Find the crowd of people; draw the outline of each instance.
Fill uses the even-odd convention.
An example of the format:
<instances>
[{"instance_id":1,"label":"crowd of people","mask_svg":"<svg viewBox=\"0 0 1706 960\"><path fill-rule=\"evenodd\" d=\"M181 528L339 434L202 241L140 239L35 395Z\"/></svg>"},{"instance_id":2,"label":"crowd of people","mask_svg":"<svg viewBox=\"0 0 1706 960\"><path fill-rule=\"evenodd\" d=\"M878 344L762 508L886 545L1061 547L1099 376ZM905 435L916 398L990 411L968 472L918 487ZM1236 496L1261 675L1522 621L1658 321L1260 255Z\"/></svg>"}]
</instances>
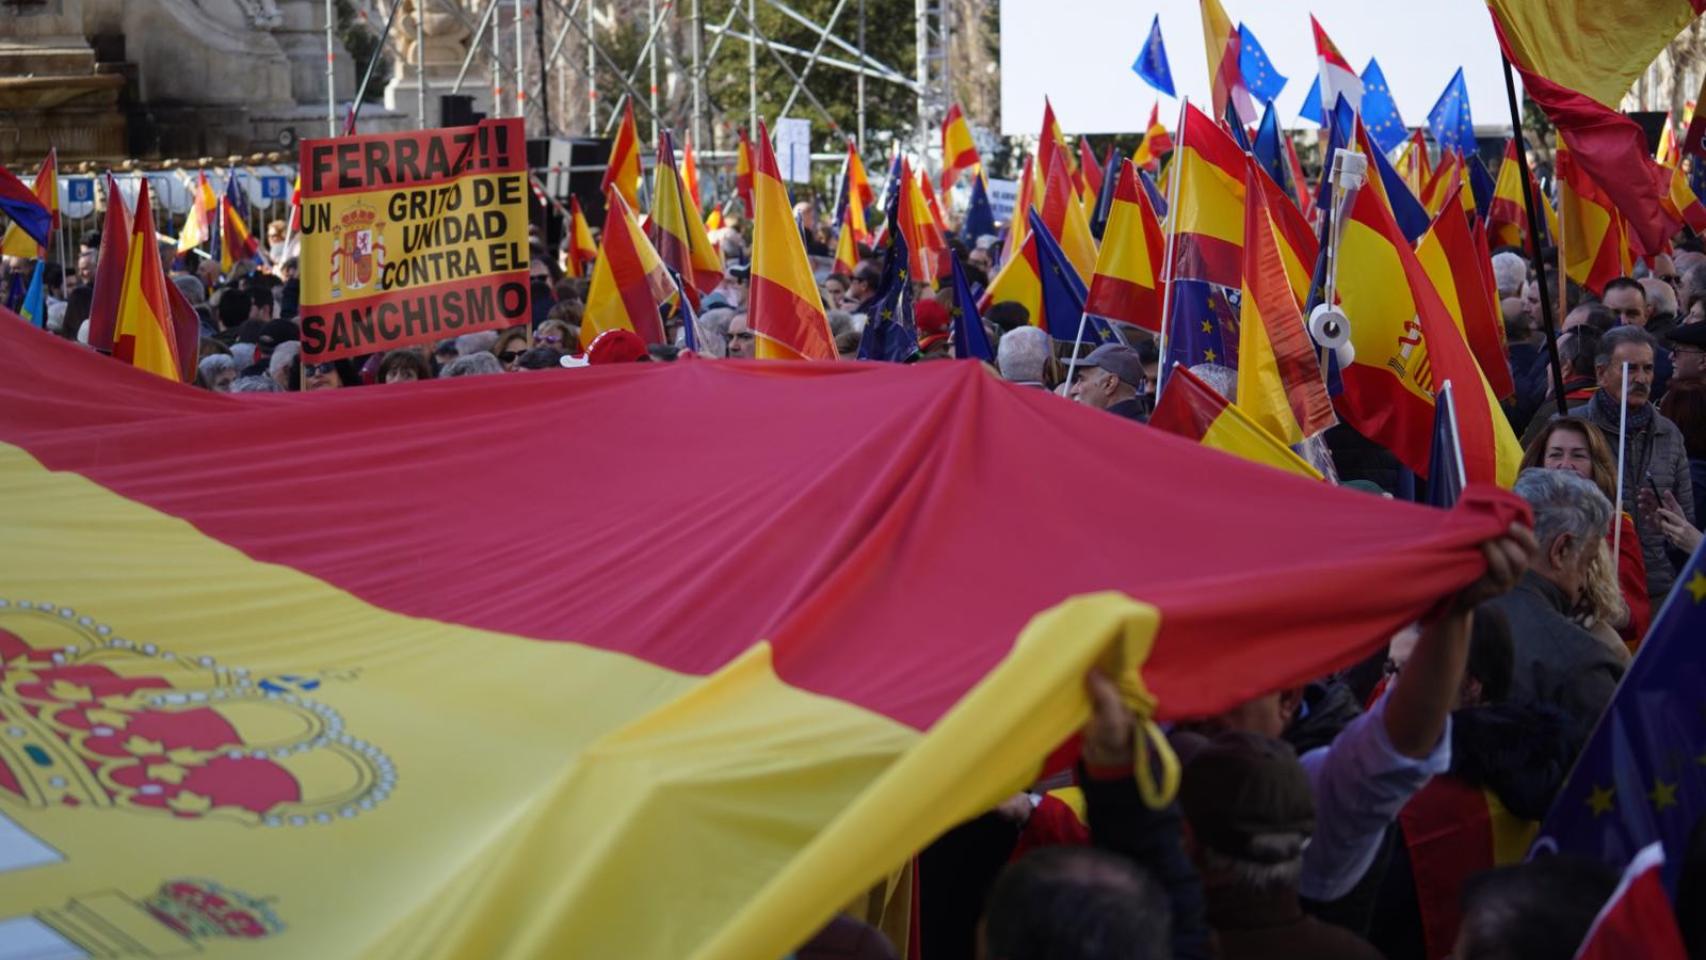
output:
<instances>
[{"instance_id":1,"label":"crowd of people","mask_svg":"<svg viewBox=\"0 0 1706 960\"><path fill-rule=\"evenodd\" d=\"M1532 835L1701 534L1706 515L1706 253L1687 245L1593 295L1567 284L1556 339L1564 396L1556 395L1540 293L1561 289L1515 250L1494 255L1516 393L1504 408L1526 451L1514 492L1532 507L1535 522L1486 543L1487 575L1442 602L1434 619L1398 635L1362 665L1172 729L1170 737L1185 770L1177 803L1157 812L1142 804L1131 773L1133 722L1106 676L1085 678L1095 707L1075 763L935 842L918 857L917 929L925 958L1363 957L1568 960L1618 879L1614 866L1559 857L1499 865L1475 845L1489 822ZM298 341L299 264L275 241L265 262L222 275L217 263L167 250L171 278L202 320L196 386L220 394L355 389L433 378L511 374L616 363L753 357L756 340L748 309L748 243L736 226L716 232L726 279L700 302L691 339L677 314L665 318L665 344L616 329L582 344L589 281L567 274L535 231L530 324L305 366ZM1141 424L1154 408L1159 360L1156 343L1136 327L1092 351L1057 342L1018 303L999 302L980 313L995 354L991 375ZM828 271L829 236L808 206L798 213L839 355L855 360L883 265L869 250L848 277ZM1392 455L1341 424L1300 450L1335 482L1379 496L1404 496L1416 483ZM51 262L44 272L49 332L85 343L99 237L88 238L70 274ZM918 362L952 356L953 289L915 289ZM843 915L796 953L799 958L896 955L892 946L858 919ZM1687 864L1678 914L1693 955L1706 958L1706 858ZM994 236L954 245L975 295L987 285L1001 251ZM1235 403L1235 371L1207 363L1193 372ZM34 264L8 257L0 272L29 276Z\"/></svg>"}]
</instances>

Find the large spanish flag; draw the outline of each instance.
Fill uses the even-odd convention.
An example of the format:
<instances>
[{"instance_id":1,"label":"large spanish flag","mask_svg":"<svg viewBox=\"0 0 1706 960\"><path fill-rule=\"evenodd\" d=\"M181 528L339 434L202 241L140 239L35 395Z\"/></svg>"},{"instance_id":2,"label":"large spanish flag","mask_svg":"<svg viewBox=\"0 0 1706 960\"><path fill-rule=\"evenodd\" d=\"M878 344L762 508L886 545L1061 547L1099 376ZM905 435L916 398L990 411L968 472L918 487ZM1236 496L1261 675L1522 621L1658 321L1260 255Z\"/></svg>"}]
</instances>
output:
<instances>
[{"instance_id":1,"label":"large spanish flag","mask_svg":"<svg viewBox=\"0 0 1706 960\"><path fill-rule=\"evenodd\" d=\"M1525 515L1515 498L1481 487L1448 514L1289 477L989 377L975 364L639 364L256 397L204 393L132 370L21 324L0 324L0 712L1 897L9 933L56 955L341 956L743 960L782 957L933 838L1030 782L1046 754L1089 717L1082 675L1098 661L1117 671L1133 703L1160 721L1210 714L1357 661L1485 569L1478 544ZM493 522L491 512L456 508L473 490L519 504L561 503L570 489L583 505L538 522ZM1064 497L1041 463L1073 463L1086 487L1129 491L1129 498ZM1204 542L1200 511L1154 509L1200 497L1208 477L1223 538ZM754 429L683 430L682 411L708 410ZM454 424L480 424L477 447L444 441ZM1031 506L1011 524L990 525L991 512L1017 501ZM693 465L693 508L679 511L682 464ZM1087 529L1107 534L1096 551L1075 549Z\"/></svg>"},{"instance_id":2,"label":"large spanish flag","mask_svg":"<svg viewBox=\"0 0 1706 960\"><path fill-rule=\"evenodd\" d=\"M1319 364L1317 350L1306 329L1298 300L1293 294L1282 255L1272 207L1292 205L1281 196L1274 203L1262 185L1267 176L1252 160L1246 162L1246 219L1242 270L1243 278L1238 343L1237 394L1244 411L1269 433L1288 444L1296 444L1329 428L1337 422Z\"/></svg>"},{"instance_id":3,"label":"large spanish flag","mask_svg":"<svg viewBox=\"0 0 1706 960\"><path fill-rule=\"evenodd\" d=\"M709 240L707 231L675 161L673 139L668 129L660 131L648 235L664 263L701 294L713 291L723 280L723 264L720 256Z\"/></svg>"},{"instance_id":4,"label":"large spanish flag","mask_svg":"<svg viewBox=\"0 0 1706 960\"><path fill-rule=\"evenodd\" d=\"M754 222L750 284L750 326L757 335L756 356L760 359L837 360L838 355L798 226L763 122L754 149Z\"/></svg>"},{"instance_id":5,"label":"large spanish flag","mask_svg":"<svg viewBox=\"0 0 1706 960\"><path fill-rule=\"evenodd\" d=\"M627 105L609 154L606 170L600 185L602 192L614 185L630 209L638 209L638 192L642 171L638 133L631 100Z\"/></svg>"},{"instance_id":6,"label":"large spanish flag","mask_svg":"<svg viewBox=\"0 0 1706 960\"><path fill-rule=\"evenodd\" d=\"M1470 481L1510 486L1515 481L1522 450L1454 319L1384 203L1371 191L1358 191L1345 221L1338 252L1338 295L1351 329L1354 361L1341 370L1343 390L1335 400L1340 415L1363 435L1385 447L1415 473L1426 475L1431 457L1436 395L1448 381L1453 384L1464 464Z\"/></svg>"},{"instance_id":7,"label":"large spanish flag","mask_svg":"<svg viewBox=\"0 0 1706 960\"><path fill-rule=\"evenodd\" d=\"M981 161L967 121L959 104L951 105L941 125L942 156L941 187L944 192L950 190L961 171L973 169L980 166Z\"/></svg>"},{"instance_id":8,"label":"large spanish flag","mask_svg":"<svg viewBox=\"0 0 1706 960\"><path fill-rule=\"evenodd\" d=\"M1323 475L1284 443L1182 364L1172 369L1148 425L1237 457L1317 480L1324 479Z\"/></svg>"},{"instance_id":9,"label":"large spanish flag","mask_svg":"<svg viewBox=\"0 0 1706 960\"><path fill-rule=\"evenodd\" d=\"M1073 186L1067 166L1068 150L1055 150L1045 174L1045 187L1041 210L1042 220L1056 240L1080 277L1092 276L1098 257L1097 245L1078 195Z\"/></svg>"},{"instance_id":10,"label":"large spanish flag","mask_svg":"<svg viewBox=\"0 0 1706 960\"><path fill-rule=\"evenodd\" d=\"M1139 186L1132 161L1122 161L1115 186L1106 229L1093 272L1085 307L1087 312L1106 318L1134 324L1155 333L1161 330L1161 288L1162 266L1165 254L1165 238L1146 191Z\"/></svg>"},{"instance_id":11,"label":"large spanish flag","mask_svg":"<svg viewBox=\"0 0 1706 960\"><path fill-rule=\"evenodd\" d=\"M1479 241L1463 202L1470 190L1458 180L1447 193L1438 216L1416 247L1417 257L1475 357L1495 396L1501 399L1515 396L1515 387L1504 336L1503 319L1491 273L1490 257Z\"/></svg>"},{"instance_id":12,"label":"large spanish flag","mask_svg":"<svg viewBox=\"0 0 1706 960\"><path fill-rule=\"evenodd\" d=\"M112 353L114 357L142 370L175 381L183 379L183 368L172 318L171 305L165 289L168 285L160 258L148 182L145 177L140 184L131 237L126 247L127 254L113 330Z\"/></svg>"},{"instance_id":13,"label":"large spanish flag","mask_svg":"<svg viewBox=\"0 0 1706 960\"><path fill-rule=\"evenodd\" d=\"M580 330L581 346L587 349L602 333L618 329L632 330L648 344L663 344L665 335L659 310L677 291L658 252L635 221L632 213L616 187L612 185L605 190L607 216L591 278Z\"/></svg>"},{"instance_id":14,"label":"large spanish flag","mask_svg":"<svg viewBox=\"0 0 1706 960\"><path fill-rule=\"evenodd\" d=\"M1560 187L1561 253L1567 277L1597 296L1608 281L1630 274L1632 263L1628 231L1620 210L1601 185L1577 164L1574 152L1560 145L1556 155L1557 175Z\"/></svg>"}]
</instances>

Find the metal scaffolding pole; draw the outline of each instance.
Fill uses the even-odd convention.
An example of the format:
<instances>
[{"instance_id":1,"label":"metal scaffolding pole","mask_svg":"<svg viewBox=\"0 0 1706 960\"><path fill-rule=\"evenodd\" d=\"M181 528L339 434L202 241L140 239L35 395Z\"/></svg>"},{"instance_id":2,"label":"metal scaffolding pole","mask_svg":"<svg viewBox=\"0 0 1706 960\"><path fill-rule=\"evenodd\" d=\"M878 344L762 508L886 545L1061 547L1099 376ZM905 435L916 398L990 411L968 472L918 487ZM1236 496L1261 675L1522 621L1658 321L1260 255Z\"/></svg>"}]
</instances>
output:
<instances>
[{"instance_id":1,"label":"metal scaffolding pole","mask_svg":"<svg viewBox=\"0 0 1706 960\"><path fill-rule=\"evenodd\" d=\"M545 34L544 0L534 0L535 5L530 14L534 22L535 41L539 58L539 69L541 82L540 91L540 105L544 135L548 137L553 133L550 105L549 80L549 62L546 58L544 34Z\"/></svg>"},{"instance_id":2,"label":"metal scaffolding pole","mask_svg":"<svg viewBox=\"0 0 1706 960\"><path fill-rule=\"evenodd\" d=\"M762 34L754 21L748 20L747 26L750 32L749 42L755 41L763 44L771 57L784 72L805 94L808 100L819 112L832 132L840 132L840 126L833 116L811 90L803 85L800 75L791 67L778 51L778 45ZM753 109L756 110L756 91L753 95ZM792 52L804 54L796 50Z\"/></svg>"},{"instance_id":3,"label":"metal scaffolding pole","mask_svg":"<svg viewBox=\"0 0 1706 960\"><path fill-rule=\"evenodd\" d=\"M825 32L821 34L785 103L780 111L778 116L786 116L796 100L799 93L803 87L806 78L819 60L824 46L849 0L838 0L825 25Z\"/></svg>"},{"instance_id":4,"label":"metal scaffolding pole","mask_svg":"<svg viewBox=\"0 0 1706 960\"><path fill-rule=\"evenodd\" d=\"M702 57L703 33L702 14L699 0L691 0L690 16L691 24L690 46L691 54L691 115L689 125L692 140L703 149L709 142L704 138L703 117L703 61Z\"/></svg>"},{"instance_id":5,"label":"metal scaffolding pole","mask_svg":"<svg viewBox=\"0 0 1706 960\"><path fill-rule=\"evenodd\" d=\"M665 21L661 18L653 20L649 33L632 70L624 78L625 92L618 100L605 129L606 135L615 128L621 114L631 95L638 101L639 95L633 84L637 79L641 68L652 54ZM655 130L659 123L655 97L642 103L650 115L652 125ZM663 12L666 16L673 7L674 0L665 0Z\"/></svg>"},{"instance_id":6,"label":"metal scaffolding pole","mask_svg":"<svg viewBox=\"0 0 1706 960\"><path fill-rule=\"evenodd\" d=\"M917 130L921 166L924 162L924 155L928 145L927 134L929 107L928 100L929 78L929 33L928 28L929 0L915 0L915 70L918 87L917 100Z\"/></svg>"},{"instance_id":7,"label":"metal scaffolding pole","mask_svg":"<svg viewBox=\"0 0 1706 960\"><path fill-rule=\"evenodd\" d=\"M756 0L747 0L746 19L749 31L748 44L747 69L749 82L749 136L757 138L759 134L758 108L757 103L757 82L756 78L758 29L756 25Z\"/></svg>"},{"instance_id":8,"label":"metal scaffolding pole","mask_svg":"<svg viewBox=\"0 0 1706 960\"><path fill-rule=\"evenodd\" d=\"M659 141L658 95L659 88L657 47L654 43L648 54L649 76L649 103L651 116L651 141L655 143ZM648 0L648 22L652 27L654 37L656 36L660 22L656 0Z\"/></svg>"},{"instance_id":9,"label":"metal scaffolding pole","mask_svg":"<svg viewBox=\"0 0 1706 960\"><path fill-rule=\"evenodd\" d=\"M859 57L866 66L891 79L911 85L913 81L840 38L830 35L829 42L845 52ZM785 15L811 30L820 36L828 32L812 20L778 0L766 0L770 5Z\"/></svg>"},{"instance_id":10,"label":"metal scaffolding pole","mask_svg":"<svg viewBox=\"0 0 1706 960\"><path fill-rule=\"evenodd\" d=\"M328 136L337 136L337 128L335 78L335 65L336 23L335 0L326 0L325 6L326 24L326 77L328 101Z\"/></svg>"},{"instance_id":11,"label":"metal scaffolding pole","mask_svg":"<svg viewBox=\"0 0 1706 960\"><path fill-rule=\"evenodd\" d=\"M515 6L514 28L515 32L515 86L514 97L517 116L523 119L525 132L527 103L525 61L525 5L523 0L514 0Z\"/></svg>"},{"instance_id":12,"label":"metal scaffolding pole","mask_svg":"<svg viewBox=\"0 0 1706 960\"><path fill-rule=\"evenodd\" d=\"M492 0L481 17L470 41L469 48L451 90L452 95L460 93L471 64L484 39L500 0Z\"/></svg>"},{"instance_id":13,"label":"metal scaffolding pole","mask_svg":"<svg viewBox=\"0 0 1706 960\"><path fill-rule=\"evenodd\" d=\"M425 13L420 0L416 0L413 11L415 16L415 45L417 100L417 114L418 128L424 130L427 126L425 63L425 33L424 29Z\"/></svg>"},{"instance_id":14,"label":"metal scaffolding pole","mask_svg":"<svg viewBox=\"0 0 1706 960\"><path fill-rule=\"evenodd\" d=\"M594 38L596 0L587 0L583 38L587 46L587 64L586 73L588 86L587 131L588 136L597 136L597 78L596 74L597 62L596 56L597 50ZM572 23L573 19L571 15L565 22Z\"/></svg>"},{"instance_id":15,"label":"metal scaffolding pole","mask_svg":"<svg viewBox=\"0 0 1706 960\"><path fill-rule=\"evenodd\" d=\"M495 21L490 32L492 44L491 52L492 58L491 70L492 78L492 117L499 118L504 117L503 102L503 66L501 46L501 25ZM495 8L498 0L493 0Z\"/></svg>"},{"instance_id":16,"label":"metal scaffolding pole","mask_svg":"<svg viewBox=\"0 0 1706 960\"><path fill-rule=\"evenodd\" d=\"M866 95L865 74L862 70L856 74L856 101L857 119L856 142L859 150L864 151L866 139ZM858 55L862 62L866 57L866 0L858 0Z\"/></svg>"}]
</instances>

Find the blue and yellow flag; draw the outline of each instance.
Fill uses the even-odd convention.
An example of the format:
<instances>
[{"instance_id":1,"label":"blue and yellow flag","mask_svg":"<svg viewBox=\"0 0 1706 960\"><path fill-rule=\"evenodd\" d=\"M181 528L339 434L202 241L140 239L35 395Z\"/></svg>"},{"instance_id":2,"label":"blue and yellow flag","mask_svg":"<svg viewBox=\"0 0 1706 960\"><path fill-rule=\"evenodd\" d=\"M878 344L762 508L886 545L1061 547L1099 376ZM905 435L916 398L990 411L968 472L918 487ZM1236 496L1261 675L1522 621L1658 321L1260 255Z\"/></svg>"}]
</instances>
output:
<instances>
[{"instance_id":1,"label":"blue and yellow flag","mask_svg":"<svg viewBox=\"0 0 1706 960\"><path fill-rule=\"evenodd\" d=\"M1651 627L1634 660L1543 823L1534 849L1581 855L1615 865L1625 863L1647 844L1661 840L1666 850L1665 882L1673 894L1689 847L1690 832L1706 806L1706 661L1700 655L1700 642L1706 635L1706 547L1697 549Z\"/></svg>"}]
</instances>

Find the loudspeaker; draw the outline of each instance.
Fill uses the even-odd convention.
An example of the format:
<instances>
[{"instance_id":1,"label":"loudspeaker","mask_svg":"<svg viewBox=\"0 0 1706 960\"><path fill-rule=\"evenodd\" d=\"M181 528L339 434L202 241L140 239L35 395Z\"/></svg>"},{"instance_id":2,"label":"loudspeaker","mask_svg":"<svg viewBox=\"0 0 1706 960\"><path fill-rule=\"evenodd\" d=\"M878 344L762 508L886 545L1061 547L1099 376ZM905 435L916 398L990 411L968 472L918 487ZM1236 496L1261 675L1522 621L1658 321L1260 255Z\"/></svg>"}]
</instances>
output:
<instances>
[{"instance_id":1,"label":"loudspeaker","mask_svg":"<svg viewBox=\"0 0 1706 960\"><path fill-rule=\"evenodd\" d=\"M447 127L473 125L484 119L486 115L473 110L473 97L469 95L441 95L440 100L440 126Z\"/></svg>"}]
</instances>

